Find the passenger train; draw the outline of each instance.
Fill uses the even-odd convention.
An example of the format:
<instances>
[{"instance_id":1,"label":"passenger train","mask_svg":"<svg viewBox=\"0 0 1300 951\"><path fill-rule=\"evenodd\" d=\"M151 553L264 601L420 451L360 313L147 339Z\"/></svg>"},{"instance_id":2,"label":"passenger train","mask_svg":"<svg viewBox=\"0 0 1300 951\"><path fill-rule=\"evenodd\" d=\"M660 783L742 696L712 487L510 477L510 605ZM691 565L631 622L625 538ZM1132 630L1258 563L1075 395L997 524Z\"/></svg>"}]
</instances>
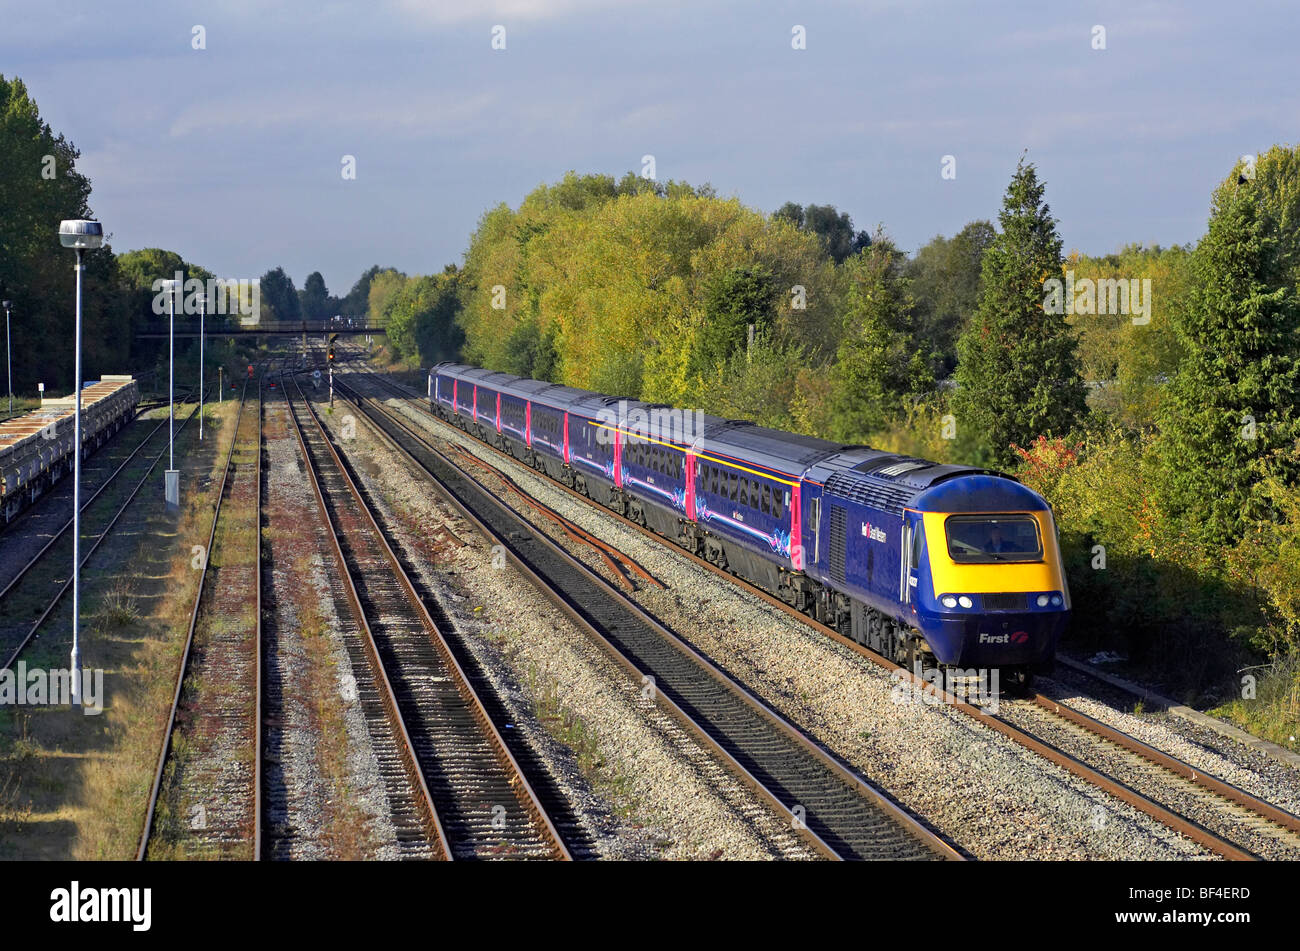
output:
<instances>
[{"instance_id":1,"label":"passenger train","mask_svg":"<svg viewBox=\"0 0 1300 951\"><path fill-rule=\"evenodd\" d=\"M972 467L945 464L773 430L744 422L629 400L453 363L441 363L428 373L428 399L436 415L598 503L751 582L855 641L911 669L926 665L961 670L1000 671L1003 683L1026 686L1034 672L1049 669L1071 608L1052 511L1044 498L1005 474Z\"/></svg>"}]
</instances>

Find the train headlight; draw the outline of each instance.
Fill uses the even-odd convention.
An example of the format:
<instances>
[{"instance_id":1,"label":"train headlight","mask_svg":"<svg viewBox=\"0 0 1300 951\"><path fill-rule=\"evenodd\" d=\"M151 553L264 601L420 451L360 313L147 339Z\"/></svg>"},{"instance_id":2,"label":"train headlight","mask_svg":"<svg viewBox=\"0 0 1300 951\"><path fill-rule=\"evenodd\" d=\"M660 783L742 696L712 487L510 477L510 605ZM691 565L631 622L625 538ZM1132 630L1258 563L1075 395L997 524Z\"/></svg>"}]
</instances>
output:
<instances>
[{"instance_id":1,"label":"train headlight","mask_svg":"<svg viewBox=\"0 0 1300 951\"><path fill-rule=\"evenodd\" d=\"M941 599L941 603L946 607L951 609L957 607L958 602L956 597L950 595L946 595Z\"/></svg>"},{"instance_id":2,"label":"train headlight","mask_svg":"<svg viewBox=\"0 0 1300 951\"><path fill-rule=\"evenodd\" d=\"M968 596L963 595L957 599L962 608L969 608L973 607L973 600Z\"/></svg>"},{"instance_id":3,"label":"train headlight","mask_svg":"<svg viewBox=\"0 0 1300 951\"><path fill-rule=\"evenodd\" d=\"M1042 594L1037 597L1037 605L1040 607L1046 607L1049 603L1049 598L1047 594Z\"/></svg>"},{"instance_id":4,"label":"train headlight","mask_svg":"<svg viewBox=\"0 0 1300 951\"><path fill-rule=\"evenodd\" d=\"M1054 606L1061 606L1063 602L1062 601L1062 597L1059 595L1051 595L1051 604Z\"/></svg>"}]
</instances>

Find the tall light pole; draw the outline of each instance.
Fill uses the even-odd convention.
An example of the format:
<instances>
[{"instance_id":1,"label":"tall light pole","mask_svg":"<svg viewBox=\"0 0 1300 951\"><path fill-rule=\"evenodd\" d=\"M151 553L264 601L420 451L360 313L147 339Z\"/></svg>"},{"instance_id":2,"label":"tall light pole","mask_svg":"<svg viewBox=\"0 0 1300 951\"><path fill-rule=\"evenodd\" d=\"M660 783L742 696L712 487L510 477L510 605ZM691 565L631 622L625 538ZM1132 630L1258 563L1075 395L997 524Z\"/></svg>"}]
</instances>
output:
<instances>
[{"instance_id":1,"label":"tall light pole","mask_svg":"<svg viewBox=\"0 0 1300 951\"><path fill-rule=\"evenodd\" d=\"M0 302L0 306L3 306L6 316L6 359L8 378L8 416L12 417L13 413L12 374L10 342L10 313L12 305L12 301L7 300Z\"/></svg>"},{"instance_id":2,"label":"tall light pole","mask_svg":"<svg viewBox=\"0 0 1300 951\"><path fill-rule=\"evenodd\" d=\"M199 393L200 397L199 418L199 440L203 441L204 375L204 322L206 307L206 286L205 291L200 300L200 350L199 373Z\"/></svg>"},{"instance_id":3,"label":"tall light pole","mask_svg":"<svg viewBox=\"0 0 1300 951\"><path fill-rule=\"evenodd\" d=\"M72 577L73 601L71 664L71 698L74 706L81 704L81 684L79 638L80 516L80 477L82 446L81 431L81 402L82 378L81 361L83 256L84 250L101 248L103 241L103 232L101 223L88 220L63 220L59 229L61 244L76 251L75 357L74 364L75 409L74 432L73 560L73 573Z\"/></svg>"},{"instance_id":4,"label":"tall light pole","mask_svg":"<svg viewBox=\"0 0 1300 951\"><path fill-rule=\"evenodd\" d=\"M169 337L169 465L165 475L165 503L170 508L179 507L179 475L174 465L174 324L176 295L181 291L181 282L173 279L161 282L164 290L168 291L170 310Z\"/></svg>"}]
</instances>

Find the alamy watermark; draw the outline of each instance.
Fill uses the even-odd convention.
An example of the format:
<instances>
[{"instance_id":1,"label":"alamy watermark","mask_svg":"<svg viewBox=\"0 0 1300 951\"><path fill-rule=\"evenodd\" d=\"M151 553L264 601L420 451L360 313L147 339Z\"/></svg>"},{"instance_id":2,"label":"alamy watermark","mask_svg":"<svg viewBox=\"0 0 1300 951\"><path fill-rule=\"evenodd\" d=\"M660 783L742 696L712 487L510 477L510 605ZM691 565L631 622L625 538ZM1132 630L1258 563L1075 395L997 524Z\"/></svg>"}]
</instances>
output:
<instances>
[{"instance_id":1,"label":"alamy watermark","mask_svg":"<svg viewBox=\"0 0 1300 951\"><path fill-rule=\"evenodd\" d=\"M73 673L66 669L47 670L42 668L28 668L25 661L18 661L15 667L0 671L0 706L72 706ZM85 716L96 716L103 712L103 669L81 669L81 705Z\"/></svg>"},{"instance_id":2,"label":"alamy watermark","mask_svg":"<svg viewBox=\"0 0 1300 951\"><path fill-rule=\"evenodd\" d=\"M895 669L891 675L891 699L895 704L922 703L929 705L964 702L979 706L994 714L998 713L1000 690L1000 672L999 668L985 669L940 668L930 667L924 669L917 663L910 677L904 668Z\"/></svg>"},{"instance_id":3,"label":"alamy watermark","mask_svg":"<svg viewBox=\"0 0 1300 951\"><path fill-rule=\"evenodd\" d=\"M1074 270L1067 270L1064 282L1056 277L1043 281L1045 294L1043 308L1046 313L1071 315L1114 314L1132 315L1133 325L1144 325L1151 321L1152 283L1150 278L1139 279L1107 278L1075 280Z\"/></svg>"},{"instance_id":4,"label":"alamy watermark","mask_svg":"<svg viewBox=\"0 0 1300 951\"><path fill-rule=\"evenodd\" d=\"M630 442L642 441L669 442L688 445L704 433L705 415L702 410L690 410L668 407L654 407L646 408L639 405L629 407L629 400L620 400L615 408L603 408L598 412L596 421L598 426L597 439L601 445L613 444L615 430L628 436Z\"/></svg>"},{"instance_id":5,"label":"alamy watermark","mask_svg":"<svg viewBox=\"0 0 1300 951\"><path fill-rule=\"evenodd\" d=\"M251 324L260 320L260 279L211 278L205 282L197 278L183 279L183 273L178 271L174 273L175 286L180 290L177 296L176 313L196 317L202 312L208 315L235 315L252 318ZM151 288L154 293L152 308L156 315L162 316L170 313L171 295L166 279L155 279Z\"/></svg>"}]
</instances>

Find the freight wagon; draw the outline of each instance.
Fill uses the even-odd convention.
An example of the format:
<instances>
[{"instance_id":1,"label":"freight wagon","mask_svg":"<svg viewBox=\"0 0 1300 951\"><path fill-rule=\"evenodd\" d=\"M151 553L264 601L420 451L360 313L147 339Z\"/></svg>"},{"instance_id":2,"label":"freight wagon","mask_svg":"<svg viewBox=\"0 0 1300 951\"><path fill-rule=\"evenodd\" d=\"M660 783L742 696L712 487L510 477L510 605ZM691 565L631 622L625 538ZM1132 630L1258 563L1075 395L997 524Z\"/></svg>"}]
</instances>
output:
<instances>
[{"instance_id":1,"label":"freight wagon","mask_svg":"<svg viewBox=\"0 0 1300 951\"><path fill-rule=\"evenodd\" d=\"M0 424L0 524L8 524L73 469L73 453L75 398L74 394L60 398L43 399L39 409ZM82 432L83 458L90 455L133 418L139 399L138 383L130 375L107 375L82 389Z\"/></svg>"}]
</instances>

